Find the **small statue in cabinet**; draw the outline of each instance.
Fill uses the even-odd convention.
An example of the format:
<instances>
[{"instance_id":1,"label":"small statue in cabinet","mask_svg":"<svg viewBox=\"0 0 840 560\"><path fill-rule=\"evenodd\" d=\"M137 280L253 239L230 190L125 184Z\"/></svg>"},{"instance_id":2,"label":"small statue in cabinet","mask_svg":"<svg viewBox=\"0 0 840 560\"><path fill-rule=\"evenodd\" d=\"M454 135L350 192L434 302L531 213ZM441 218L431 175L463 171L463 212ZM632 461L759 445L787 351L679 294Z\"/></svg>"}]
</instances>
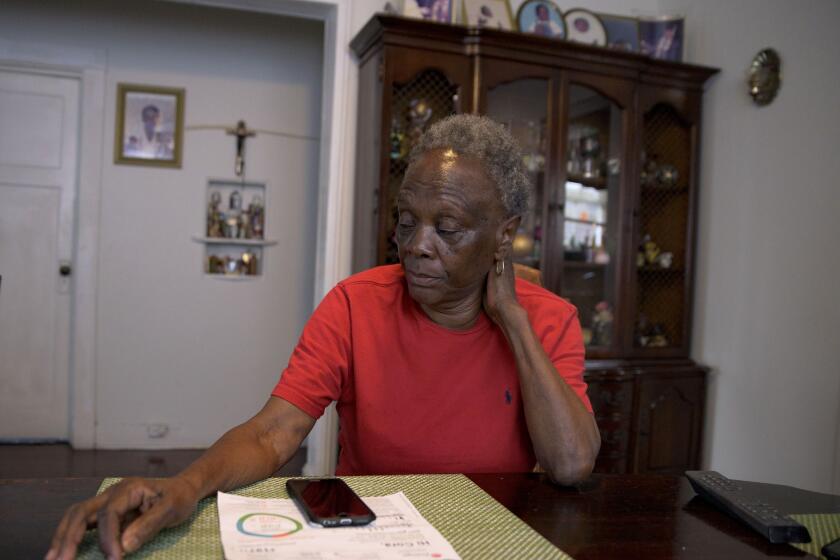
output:
<instances>
[{"instance_id":1,"label":"small statue in cabinet","mask_svg":"<svg viewBox=\"0 0 840 560\"><path fill-rule=\"evenodd\" d=\"M214 238L223 237L223 227L222 225L224 217L223 213L219 209L222 200L221 193L217 191L213 191L210 197L210 201L208 205L207 218L207 237Z\"/></svg>"},{"instance_id":2,"label":"small statue in cabinet","mask_svg":"<svg viewBox=\"0 0 840 560\"><path fill-rule=\"evenodd\" d=\"M249 218L248 235L249 238L262 239L264 235L264 228L265 210L263 200L259 195L253 197L253 198L249 205L247 214Z\"/></svg>"},{"instance_id":3,"label":"small statue in cabinet","mask_svg":"<svg viewBox=\"0 0 840 560\"><path fill-rule=\"evenodd\" d=\"M240 219L242 212L242 195L238 190L234 190L230 195L229 200L229 210L225 213L224 228L224 237L229 238L237 238L241 237Z\"/></svg>"}]
</instances>

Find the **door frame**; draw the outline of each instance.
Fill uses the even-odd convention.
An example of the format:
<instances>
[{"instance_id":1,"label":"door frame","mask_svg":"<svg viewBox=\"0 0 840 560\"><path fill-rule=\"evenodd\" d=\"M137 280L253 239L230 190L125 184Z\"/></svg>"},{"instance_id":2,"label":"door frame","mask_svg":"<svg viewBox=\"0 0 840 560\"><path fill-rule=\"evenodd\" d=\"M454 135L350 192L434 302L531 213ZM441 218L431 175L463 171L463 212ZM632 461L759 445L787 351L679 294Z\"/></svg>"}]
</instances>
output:
<instances>
[{"instance_id":1,"label":"door frame","mask_svg":"<svg viewBox=\"0 0 840 560\"><path fill-rule=\"evenodd\" d=\"M0 69L79 79L80 91L75 225L72 249L73 275L71 285L70 357L68 372L69 413L68 424L69 441L74 448L86 449L95 447L96 319L96 293L98 268L99 216L105 108L105 53L91 49L61 47L27 42L0 40Z\"/></svg>"},{"instance_id":2,"label":"door frame","mask_svg":"<svg viewBox=\"0 0 840 560\"><path fill-rule=\"evenodd\" d=\"M358 68L348 46L352 37L352 0L167 0L174 2L274 14L320 21L324 24L320 145L318 183L317 232L315 262L315 278L313 309L336 284L351 273L353 238L353 201L354 197L356 112L358 89ZM327 408L307 437L307 460L303 468L303 474L313 476L334 474L338 452L338 417L334 403Z\"/></svg>"}]
</instances>

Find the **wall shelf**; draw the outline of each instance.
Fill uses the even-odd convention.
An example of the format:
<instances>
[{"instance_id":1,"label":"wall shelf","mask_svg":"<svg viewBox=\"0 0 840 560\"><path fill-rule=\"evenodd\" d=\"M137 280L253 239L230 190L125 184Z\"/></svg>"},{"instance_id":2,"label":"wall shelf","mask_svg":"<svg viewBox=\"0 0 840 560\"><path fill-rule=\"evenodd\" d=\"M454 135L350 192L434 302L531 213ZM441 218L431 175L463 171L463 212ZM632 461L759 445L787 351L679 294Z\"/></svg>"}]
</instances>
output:
<instances>
[{"instance_id":1,"label":"wall shelf","mask_svg":"<svg viewBox=\"0 0 840 560\"><path fill-rule=\"evenodd\" d=\"M262 275L264 267L265 248L278 244L276 240L265 240L266 184L239 180L208 179L204 207L205 221L204 235L192 236L193 241L204 244L203 266L205 275L228 280L254 279Z\"/></svg>"}]
</instances>

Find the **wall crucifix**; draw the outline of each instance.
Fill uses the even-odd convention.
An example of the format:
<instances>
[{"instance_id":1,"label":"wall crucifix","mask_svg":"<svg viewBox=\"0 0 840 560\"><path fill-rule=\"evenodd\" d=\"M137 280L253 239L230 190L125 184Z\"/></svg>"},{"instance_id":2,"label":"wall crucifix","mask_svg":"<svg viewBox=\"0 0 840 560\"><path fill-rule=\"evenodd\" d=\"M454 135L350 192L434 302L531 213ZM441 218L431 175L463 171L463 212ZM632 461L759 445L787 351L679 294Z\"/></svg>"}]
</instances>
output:
<instances>
[{"instance_id":1,"label":"wall crucifix","mask_svg":"<svg viewBox=\"0 0 840 560\"><path fill-rule=\"evenodd\" d=\"M244 152L245 142L246 138L256 136L256 131L248 129L244 120L239 120L235 128L226 128L226 134L236 136L236 147L235 170L235 174L239 177L243 176L245 167Z\"/></svg>"}]
</instances>

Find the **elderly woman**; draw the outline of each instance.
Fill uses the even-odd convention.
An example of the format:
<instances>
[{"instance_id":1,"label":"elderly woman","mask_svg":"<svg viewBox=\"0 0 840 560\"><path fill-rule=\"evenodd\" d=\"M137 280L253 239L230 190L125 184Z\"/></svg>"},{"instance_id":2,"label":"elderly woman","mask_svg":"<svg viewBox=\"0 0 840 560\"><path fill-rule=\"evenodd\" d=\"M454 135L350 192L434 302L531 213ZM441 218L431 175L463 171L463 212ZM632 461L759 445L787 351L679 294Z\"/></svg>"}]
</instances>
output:
<instances>
[{"instance_id":1,"label":"elderly woman","mask_svg":"<svg viewBox=\"0 0 840 560\"><path fill-rule=\"evenodd\" d=\"M538 462L555 482L569 485L589 476L601 442L582 379L584 350L575 307L534 284L514 278L510 245L528 203L528 187L518 149L505 128L484 117L460 115L435 124L415 146L398 199L397 238L401 264L371 269L340 282L323 300L307 324L288 365L267 404L254 418L228 432L195 463L171 480L128 480L67 511L56 532L48 558L72 558L86 527L98 524L101 548L112 558L136 549L162 528L186 521L202 497L268 477L290 459L330 401L337 401L341 424L338 474L531 471ZM121 531L124 519L141 514Z\"/></svg>"}]
</instances>

